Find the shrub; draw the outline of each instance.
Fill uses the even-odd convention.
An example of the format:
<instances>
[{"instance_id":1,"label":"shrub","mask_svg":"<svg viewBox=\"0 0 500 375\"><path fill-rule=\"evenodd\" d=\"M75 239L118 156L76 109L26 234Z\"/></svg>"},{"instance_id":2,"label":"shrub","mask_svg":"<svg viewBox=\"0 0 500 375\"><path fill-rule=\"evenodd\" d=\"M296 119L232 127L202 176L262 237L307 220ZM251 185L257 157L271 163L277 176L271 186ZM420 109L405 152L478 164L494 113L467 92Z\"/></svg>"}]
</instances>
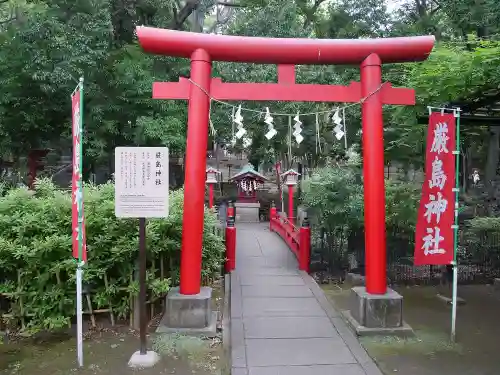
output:
<instances>
[{"instance_id":1,"label":"shrub","mask_svg":"<svg viewBox=\"0 0 500 375\"><path fill-rule=\"evenodd\" d=\"M75 311L75 271L76 263L71 254L71 193L57 189L48 180L40 180L34 193L24 189L14 189L0 199L0 279L0 293L10 298L13 315L29 317L26 328L32 330L59 328L69 323ZM93 309L112 307L117 316L126 317L129 312L131 296L137 294L138 286L133 277L138 251L138 221L134 219L116 219L114 211L114 185L110 183L100 186L84 186L88 261L84 270L84 285L91 290ZM147 220L148 271L147 276L150 298L160 297L167 292L170 285L178 283L182 222L183 189L170 192L169 218ZM203 245L203 268L202 275L205 281L217 276L224 260L224 241L215 231L217 220L212 211L207 210L205 214Z\"/></svg>"},{"instance_id":2,"label":"shrub","mask_svg":"<svg viewBox=\"0 0 500 375\"><path fill-rule=\"evenodd\" d=\"M388 228L396 228L413 233L416 227L418 207L421 193L421 185L399 181L391 180L386 180L385 188L386 190L386 223Z\"/></svg>"},{"instance_id":3,"label":"shrub","mask_svg":"<svg viewBox=\"0 0 500 375\"><path fill-rule=\"evenodd\" d=\"M460 242L459 253L461 260L469 260L482 263L490 263L500 268L500 218L496 217L477 217L466 221L466 225L461 228L463 234Z\"/></svg>"},{"instance_id":4,"label":"shrub","mask_svg":"<svg viewBox=\"0 0 500 375\"><path fill-rule=\"evenodd\" d=\"M313 222L320 222L325 229L329 230L340 227L351 228L349 227L359 226L363 219L363 188L361 183L359 170L355 167L346 166L342 167L330 167L320 168L314 173L310 179L303 181L302 201L308 208L312 217Z\"/></svg>"},{"instance_id":5,"label":"shrub","mask_svg":"<svg viewBox=\"0 0 500 375\"><path fill-rule=\"evenodd\" d=\"M305 180L302 199L303 203L310 209L311 213L322 226L327 230L335 228L344 227L347 231L356 230L364 227L364 208L362 176L362 171L357 165L349 164L343 166L319 168L313 175L311 179ZM386 200L386 224L388 229L393 228L407 232L414 232L417 218L418 203L420 199L421 186L400 181L386 180L385 186Z\"/></svg>"},{"instance_id":6,"label":"shrub","mask_svg":"<svg viewBox=\"0 0 500 375\"><path fill-rule=\"evenodd\" d=\"M345 164L318 168L310 179L304 181L302 201L308 208L313 226L312 241L313 249L323 258L328 258L334 263L340 263L347 253L357 253L361 259L364 248L364 206L362 174L359 155L353 150L347 150L348 160ZM417 217L418 203L420 198L421 186L399 181L387 180L385 184L386 192L386 223L388 248L400 256L408 256L413 252L414 244L414 234Z\"/></svg>"}]
</instances>

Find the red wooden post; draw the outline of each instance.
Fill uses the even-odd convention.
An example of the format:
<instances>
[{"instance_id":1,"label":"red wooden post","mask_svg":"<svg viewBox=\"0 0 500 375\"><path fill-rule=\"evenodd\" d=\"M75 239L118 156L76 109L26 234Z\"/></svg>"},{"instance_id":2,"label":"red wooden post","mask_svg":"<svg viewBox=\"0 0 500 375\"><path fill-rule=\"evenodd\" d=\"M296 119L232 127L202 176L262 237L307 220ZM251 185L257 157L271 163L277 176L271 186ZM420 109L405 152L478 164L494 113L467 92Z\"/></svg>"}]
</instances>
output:
<instances>
[{"instance_id":1,"label":"red wooden post","mask_svg":"<svg viewBox=\"0 0 500 375\"><path fill-rule=\"evenodd\" d=\"M214 186L211 182L209 185L208 183L209 191L209 208L211 208L213 207L214 195Z\"/></svg>"},{"instance_id":2,"label":"red wooden post","mask_svg":"<svg viewBox=\"0 0 500 375\"><path fill-rule=\"evenodd\" d=\"M33 190L38 171L44 170L44 163L41 159L47 155L50 150L48 149L36 149L29 152L28 157L28 188Z\"/></svg>"},{"instance_id":3,"label":"red wooden post","mask_svg":"<svg viewBox=\"0 0 500 375\"><path fill-rule=\"evenodd\" d=\"M293 185L288 185L288 220L290 224L293 224L294 220L294 204L293 189Z\"/></svg>"},{"instance_id":4,"label":"red wooden post","mask_svg":"<svg viewBox=\"0 0 500 375\"><path fill-rule=\"evenodd\" d=\"M235 217L235 211L233 202L229 201L228 203L227 210L227 217Z\"/></svg>"},{"instance_id":5,"label":"red wooden post","mask_svg":"<svg viewBox=\"0 0 500 375\"><path fill-rule=\"evenodd\" d=\"M378 91L362 103L362 139L364 188L365 244L366 284L367 292L373 294L385 294L387 289L386 278L386 242L384 173L380 172L384 170L383 114L382 101L382 95ZM376 54L370 54L361 65L361 77L362 95L366 97L378 89L382 83L381 70L381 58Z\"/></svg>"},{"instance_id":6,"label":"red wooden post","mask_svg":"<svg viewBox=\"0 0 500 375\"><path fill-rule=\"evenodd\" d=\"M211 73L211 60L209 54L204 49L196 49L191 56L191 79L197 85L191 85L189 96L187 137L189 140L186 147L185 174L184 203L181 258L180 277L180 293L184 295L194 295L200 293L201 279L202 247L204 216L205 182L206 173L205 171L208 136L209 98L206 92L210 91Z\"/></svg>"},{"instance_id":7,"label":"red wooden post","mask_svg":"<svg viewBox=\"0 0 500 375\"><path fill-rule=\"evenodd\" d=\"M309 273L310 269L311 244L311 230L309 224L308 218L306 216L303 221L300 229L299 238L299 269L308 273Z\"/></svg>"},{"instance_id":8,"label":"red wooden post","mask_svg":"<svg viewBox=\"0 0 500 375\"><path fill-rule=\"evenodd\" d=\"M270 231L273 231L273 225L274 221L277 216L277 209L276 209L274 201L271 202L270 214L269 212L270 220Z\"/></svg>"},{"instance_id":9,"label":"red wooden post","mask_svg":"<svg viewBox=\"0 0 500 375\"><path fill-rule=\"evenodd\" d=\"M30 154L28 157L28 185L29 189L33 189L34 187L34 183L36 178L37 172L37 159Z\"/></svg>"},{"instance_id":10,"label":"red wooden post","mask_svg":"<svg viewBox=\"0 0 500 375\"><path fill-rule=\"evenodd\" d=\"M227 220L226 233L226 258L225 269L227 273L228 273L234 270L236 265L236 229L234 223L234 216L228 216Z\"/></svg>"}]
</instances>

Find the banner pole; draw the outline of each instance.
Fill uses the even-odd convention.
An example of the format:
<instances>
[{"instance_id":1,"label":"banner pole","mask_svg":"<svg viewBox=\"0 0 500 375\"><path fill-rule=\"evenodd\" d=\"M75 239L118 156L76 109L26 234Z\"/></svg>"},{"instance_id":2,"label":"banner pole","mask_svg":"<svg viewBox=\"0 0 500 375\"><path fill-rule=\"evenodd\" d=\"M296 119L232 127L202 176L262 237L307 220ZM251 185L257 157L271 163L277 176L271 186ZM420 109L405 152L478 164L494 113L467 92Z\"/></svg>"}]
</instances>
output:
<instances>
[{"instance_id":1,"label":"banner pole","mask_svg":"<svg viewBox=\"0 0 500 375\"><path fill-rule=\"evenodd\" d=\"M79 109L80 110L79 131L78 137L80 141L78 143L79 150L78 152L80 156L79 161L79 182L78 187L80 199L77 203L78 207L78 263L76 272L77 308L77 354L79 367L83 367L83 318L82 295L83 272L82 268L83 262L83 176L82 172L83 162L83 102L84 89L83 86L84 82L84 78L82 76L79 81L80 98Z\"/></svg>"},{"instance_id":2,"label":"banner pole","mask_svg":"<svg viewBox=\"0 0 500 375\"><path fill-rule=\"evenodd\" d=\"M78 366L83 368L83 319L82 296L82 276L83 272L81 267L79 263L76 272L76 277L77 307L77 352Z\"/></svg>"},{"instance_id":3,"label":"banner pole","mask_svg":"<svg viewBox=\"0 0 500 375\"><path fill-rule=\"evenodd\" d=\"M451 342L456 342L456 328L457 306L458 273L458 263L457 259L458 241L458 235L459 223L458 219L459 207L459 189L460 183L459 179L460 161L460 108L457 108L454 112L456 119L456 143L454 152L455 158L455 188L453 189L455 193L454 222L454 258L452 263L453 267L452 305L451 328Z\"/></svg>"}]
</instances>

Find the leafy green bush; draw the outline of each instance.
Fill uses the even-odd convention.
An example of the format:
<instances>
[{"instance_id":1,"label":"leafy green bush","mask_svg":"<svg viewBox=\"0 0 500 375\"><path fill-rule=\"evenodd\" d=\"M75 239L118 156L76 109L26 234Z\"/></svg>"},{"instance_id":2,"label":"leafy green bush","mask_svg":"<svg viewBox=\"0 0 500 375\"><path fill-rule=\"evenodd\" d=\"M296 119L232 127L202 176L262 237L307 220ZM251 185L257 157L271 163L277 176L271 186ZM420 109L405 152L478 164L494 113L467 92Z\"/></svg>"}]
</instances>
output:
<instances>
[{"instance_id":1,"label":"leafy green bush","mask_svg":"<svg viewBox=\"0 0 500 375\"><path fill-rule=\"evenodd\" d=\"M349 252L362 253L364 246L364 206L362 173L359 154L352 150L347 150L348 162L342 165L332 166L317 169L310 180L304 180L302 201L308 208L313 226L312 245L316 252L338 263ZM398 181L387 180L385 184L386 192L386 223L388 248L400 256L406 256L413 251L414 243L414 234L417 217L418 203L420 199L421 186Z\"/></svg>"},{"instance_id":2,"label":"leafy green bush","mask_svg":"<svg viewBox=\"0 0 500 375\"><path fill-rule=\"evenodd\" d=\"M69 323L75 311L75 271L76 263L71 254L71 196L69 192L56 189L52 183L42 179L37 184L35 193L22 189L14 189L0 199L0 293L12 301L12 315L28 317L27 329L34 330L59 328ZM100 186L86 186L84 191L88 258L84 271L85 286L91 290L93 309L111 306L117 315L126 318L130 308L130 298L137 293L138 286L133 277L138 251L138 221L134 219L116 219L114 211L114 185L110 183ZM170 193L169 218L147 220L148 271L147 275L151 298L163 295L168 291L169 285L178 283L181 241L183 190L177 190ZM205 212L203 244L203 268L202 275L205 281L217 276L224 260L224 241L215 231L217 220L211 209ZM160 277L160 267L165 277Z\"/></svg>"},{"instance_id":3,"label":"leafy green bush","mask_svg":"<svg viewBox=\"0 0 500 375\"><path fill-rule=\"evenodd\" d=\"M385 186L386 192L386 224L388 228L397 228L405 231L414 232L416 226L418 209L421 193L422 186L419 184L410 183L392 180L386 180Z\"/></svg>"},{"instance_id":4,"label":"leafy green bush","mask_svg":"<svg viewBox=\"0 0 500 375\"><path fill-rule=\"evenodd\" d=\"M304 180L302 202L311 210L312 215L317 217L317 221L321 223L327 230L344 226L347 230L363 228L364 224L364 209L362 173L358 166L349 164L344 166L319 168L309 180ZM386 224L388 228L392 227L411 232L415 229L417 217L418 203L420 199L421 186L399 181L386 180L385 186L386 192Z\"/></svg>"},{"instance_id":5,"label":"leafy green bush","mask_svg":"<svg viewBox=\"0 0 500 375\"><path fill-rule=\"evenodd\" d=\"M500 267L500 218L496 217L477 217L466 221L466 225L462 228L462 234L459 245L459 257L463 260L470 260L478 262L491 263L497 267Z\"/></svg>"},{"instance_id":6,"label":"leafy green bush","mask_svg":"<svg viewBox=\"0 0 500 375\"><path fill-rule=\"evenodd\" d=\"M359 226L363 219L363 188L361 178L361 172L357 160L353 163L348 163L343 166L318 168L310 179L305 180L302 185L302 202L308 207L313 225L317 222L321 224L326 230L332 230L335 228L343 227L347 228Z\"/></svg>"}]
</instances>

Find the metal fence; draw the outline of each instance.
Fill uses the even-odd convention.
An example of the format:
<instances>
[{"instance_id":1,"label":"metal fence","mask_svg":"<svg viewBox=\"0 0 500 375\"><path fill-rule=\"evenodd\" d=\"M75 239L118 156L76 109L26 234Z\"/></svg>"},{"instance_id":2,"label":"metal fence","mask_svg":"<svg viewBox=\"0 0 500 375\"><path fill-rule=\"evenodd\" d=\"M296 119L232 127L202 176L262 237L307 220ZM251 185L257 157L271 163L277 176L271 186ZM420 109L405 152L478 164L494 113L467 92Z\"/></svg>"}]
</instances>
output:
<instances>
[{"instance_id":1,"label":"metal fence","mask_svg":"<svg viewBox=\"0 0 500 375\"><path fill-rule=\"evenodd\" d=\"M351 272L364 276L365 252L364 230L361 228L346 234L343 228L332 230L318 229L313 232L311 271L325 273L331 277L338 278L345 277L346 272ZM465 284L484 283L490 283L496 278L500 277L500 235L496 233L480 232L469 232L463 229L459 234L459 244L457 254L459 283ZM413 266L414 240L414 233L397 228L388 228L387 235L387 274L390 284L438 284L442 282L451 280L451 267L441 266Z\"/></svg>"}]
</instances>

